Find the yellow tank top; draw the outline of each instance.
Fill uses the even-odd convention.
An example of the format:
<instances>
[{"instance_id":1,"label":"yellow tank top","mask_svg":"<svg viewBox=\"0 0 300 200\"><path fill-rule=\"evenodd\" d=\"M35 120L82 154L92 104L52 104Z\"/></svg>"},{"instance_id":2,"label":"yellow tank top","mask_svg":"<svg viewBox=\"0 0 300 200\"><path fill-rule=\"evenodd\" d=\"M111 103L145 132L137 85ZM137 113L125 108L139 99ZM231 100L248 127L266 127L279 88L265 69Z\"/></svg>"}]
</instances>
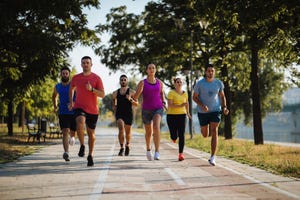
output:
<instances>
[{"instance_id":1,"label":"yellow tank top","mask_svg":"<svg viewBox=\"0 0 300 200\"><path fill-rule=\"evenodd\" d=\"M178 105L188 102L188 96L186 92L185 92L182 94L178 94L175 90L171 90L168 94L167 98L173 102L173 104ZM186 114L186 107L184 106L180 107L168 107L167 115L168 114Z\"/></svg>"}]
</instances>

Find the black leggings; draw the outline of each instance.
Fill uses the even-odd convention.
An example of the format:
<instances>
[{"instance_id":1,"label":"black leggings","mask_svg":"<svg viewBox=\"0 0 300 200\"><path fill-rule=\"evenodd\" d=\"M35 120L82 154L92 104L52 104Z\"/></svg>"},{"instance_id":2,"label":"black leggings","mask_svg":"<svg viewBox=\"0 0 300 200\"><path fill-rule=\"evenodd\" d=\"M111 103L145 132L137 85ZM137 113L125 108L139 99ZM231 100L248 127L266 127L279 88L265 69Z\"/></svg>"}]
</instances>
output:
<instances>
[{"instance_id":1,"label":"black leggings","mask_svg":"<svg viewBox=\"0 0 300 200\"><path fill-rule=\"evenodd\" d=\"M179 149L179 153L183 153L183 151L185 143L185 132L186 118L186 114L167 114L167 123L169 128L171 140L177 140L178 137L179 139L179 143L178 141Z\"/></svg>"}]
</instances>

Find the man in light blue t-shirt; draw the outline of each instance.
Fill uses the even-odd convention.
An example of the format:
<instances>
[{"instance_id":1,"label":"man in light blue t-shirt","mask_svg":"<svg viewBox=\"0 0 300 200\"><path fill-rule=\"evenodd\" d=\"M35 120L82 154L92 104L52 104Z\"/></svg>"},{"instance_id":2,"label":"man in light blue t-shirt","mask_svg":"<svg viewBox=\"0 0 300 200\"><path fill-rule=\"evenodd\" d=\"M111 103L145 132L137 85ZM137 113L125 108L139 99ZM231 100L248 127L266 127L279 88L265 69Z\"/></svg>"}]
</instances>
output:
<instances>
[{"instance_id":1,"label":"man in light blue t-shirt","mask_svg":"<svg viewBox=\"0 0 300 200\"><path fill-rule=\"evenodd\" d=\"M210 129L210 134L212 138L211 147L211 156L209 160L208 160L211 165L215 166L216 164L215 160L215 156L217 148L218 138L218 129L221 119L221 115L222 111L226 116L229 112L226 105L226 100L224 92L224 84L219 80L214 78L215 74L215 69L213 65L210 64L205 67L205 77L197 82L194 88L193 100L197 105L198 117L203 137L208 137Z\"/></svg>"}]
</instances>

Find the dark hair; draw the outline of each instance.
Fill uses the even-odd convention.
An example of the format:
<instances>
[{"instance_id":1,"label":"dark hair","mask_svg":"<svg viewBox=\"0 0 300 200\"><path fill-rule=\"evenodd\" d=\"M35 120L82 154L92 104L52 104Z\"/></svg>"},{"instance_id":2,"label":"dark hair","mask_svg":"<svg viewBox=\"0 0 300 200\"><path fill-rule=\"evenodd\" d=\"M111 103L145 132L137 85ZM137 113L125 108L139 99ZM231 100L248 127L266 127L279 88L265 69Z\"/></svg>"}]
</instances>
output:
<instances>
[{"instance_id":1,"label":"dark hair","mask_svg":"<svg viewBox=\"0 0 300 200\"><path fill-rule=\"evenodd\" d=\"M90 56L85 56L81 58L81 60L88 59L92 60Z\"/></svg>"},{"instance_id":2,"label":"dark hair","mask_svg":"<svg viewBox=\"0 0 300 200\"><path fill-rule=\"evenodd\" d=\"M153 63L148 63L150 64L146 65L146 71L150 65L154 65L155 69L156 67L157 66Z\"/></svg>"},{"instance_id":3,"label":"dark hair","mask_svg":"<svg viewBox=\"0 0 300 200\"><path fill-rule=\"evenodd\" d=\"M205 67L205 71L209 68L213 68L215 67L211 64L207 64Z\"/></svg>"},{"instance_id":4,"label":"dark hair","mask_svg":"<svg viewBox=\"0 0 300 200\"><path fill-rule=\"evenodd\" d=\"M71 70L67 67L62 67L60 71L61 72L64 70L68 70L70 74Z\"/></svg>"},{"instance_id":5,"label":"dark hair","mask_svg":"<svg viewBox=\"0 0 300 200\"><path fill-rule=\"evenodd\" d=\"M123 78L124 76L127 80L127 76L124 74L122 75L121 75L119 79Z\"/></svg>"},{"instance_id":6,"label":"dark hair","mask_svg":"<svg viewBox=\"0 0 300 200\"><path fill-rule=\"evenodd\" d=\"M176 78L173 78L173 82L176 83L176 81L180 79L180 80L182 79L178 77L174 77Z\"/></svg>"}]
</instances>

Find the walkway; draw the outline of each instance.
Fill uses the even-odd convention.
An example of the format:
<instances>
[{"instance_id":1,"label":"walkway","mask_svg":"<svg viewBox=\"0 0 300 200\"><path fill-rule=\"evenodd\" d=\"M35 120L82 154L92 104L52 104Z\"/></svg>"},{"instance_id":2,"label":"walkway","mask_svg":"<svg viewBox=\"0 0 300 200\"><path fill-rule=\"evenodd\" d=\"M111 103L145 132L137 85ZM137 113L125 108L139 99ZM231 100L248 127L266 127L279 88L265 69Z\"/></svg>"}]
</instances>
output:
<instances>
[{"instance_id":1,"label":"walkway","mask_svg":"<svg viewBox=\"0 0 300 200\"><path fill-rule=\"evenodd\" d=\"M36 199L64 199L81 200L89 199L120 200L128 199L132 200L169 199L225 200L282 199L300 199L300 181L270 174L262 170L244 165L222 158L218 158L216 167L210 166L207 161L208 154L188 148L185 149L186 160L181 162L177 161L177 145L167 141L161 141L161 161L146 161L144 135L136 133L133 134L131 154L127 157L121 157L117 156L119 149L117 138L117 128L97 128L97 137L94 167L87 167L86 157L82 158L77 156L79 147L78 142L71 150L71 160L67 165L62 158L62 145L54 145L44 148L40 152L22 158L17 162L0 165L0 199L4 200L15 199L31 200Z\"/></svg>"}]
</instances>

